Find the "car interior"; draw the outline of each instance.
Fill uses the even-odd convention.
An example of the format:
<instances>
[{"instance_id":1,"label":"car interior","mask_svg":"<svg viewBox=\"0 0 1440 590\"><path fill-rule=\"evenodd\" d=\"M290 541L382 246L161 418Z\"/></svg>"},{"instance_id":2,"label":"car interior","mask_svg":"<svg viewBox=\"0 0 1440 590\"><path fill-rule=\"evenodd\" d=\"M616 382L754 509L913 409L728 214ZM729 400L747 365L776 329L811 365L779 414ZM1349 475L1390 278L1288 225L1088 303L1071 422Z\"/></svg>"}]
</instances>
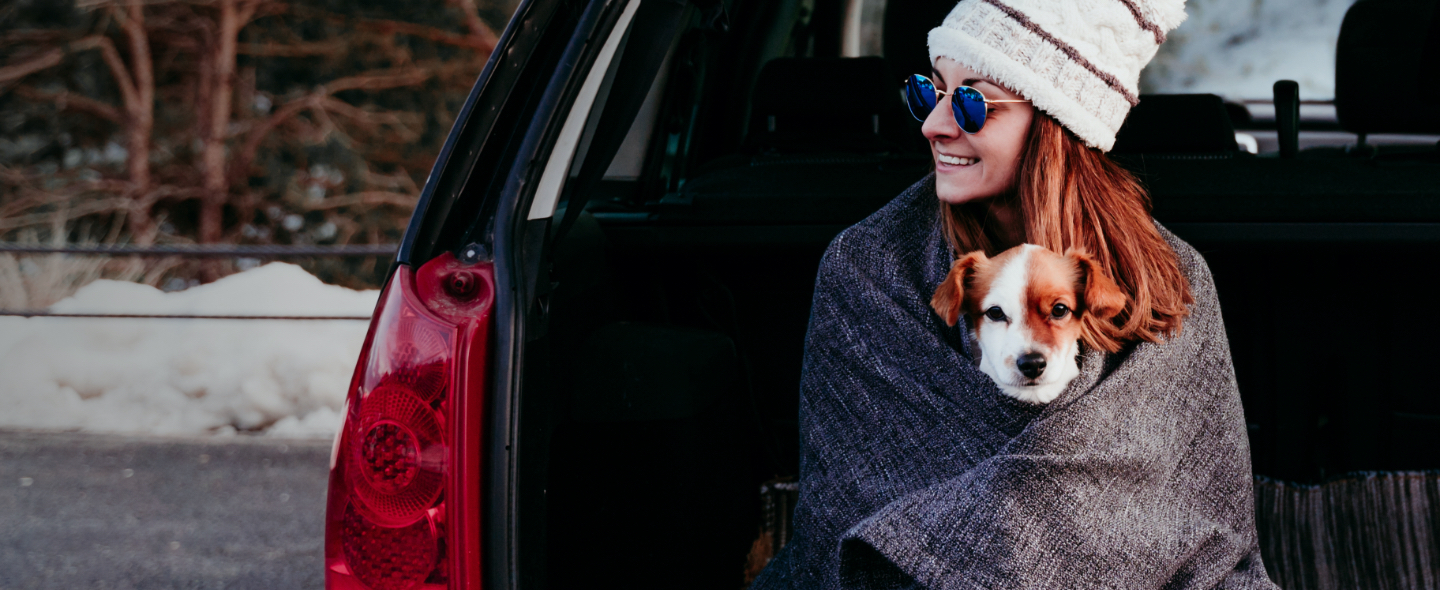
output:
<instances>
[{"instance_id":1,"label":"car interior","mask_svg":"<svg viewBox=\"0 0 1440 590\"><path fill-rule=\"evenodd\" d=\"M546 441L526 459L544 481L544 584L559 588L593 584L596 576L622 576L631 587L728 588L743 586L747 555L764 524L761 485L799 473L798 388L815 273L828 241L930 173L930 150L899 94L905 74L929 72L925 35L954 6L954 0L880 2L864 24L844 0L736 0L726 3L726 26L708 26L698 10L677 37L598 189L560 204L574 223L556 223L545 335L527 346L547 359L527 382L526 416ZM1343 131L1344 145L1300 141L1294 153L1252 153L1237 143L1237 132L1276 136L1281 144L1298 129L1211 94L1143 95L1121 132L1112 155L1150 188L1155 219L1202 252L1215 276L1248 424L1254 471L1259 478L1301 488L1355 473L1440 470L1440 388L1425 367L1440 355L1440 314L1429 307L1440 259L1440 75L1440 14L1433 0L1362 0L1352 8L1337 39L1335 121L1299 121L1298 137ZM1261 541L1273 573L1305 560L1292 547ZM866 55L854 50L860 25L883 40ZM1281 534L1273 523L1261 514L1261 536ZM1387 144L1374 139L1385 135L1413 139ZM1417 516L1440 526L1440 513Z\"/></svg>"}]
</instances>

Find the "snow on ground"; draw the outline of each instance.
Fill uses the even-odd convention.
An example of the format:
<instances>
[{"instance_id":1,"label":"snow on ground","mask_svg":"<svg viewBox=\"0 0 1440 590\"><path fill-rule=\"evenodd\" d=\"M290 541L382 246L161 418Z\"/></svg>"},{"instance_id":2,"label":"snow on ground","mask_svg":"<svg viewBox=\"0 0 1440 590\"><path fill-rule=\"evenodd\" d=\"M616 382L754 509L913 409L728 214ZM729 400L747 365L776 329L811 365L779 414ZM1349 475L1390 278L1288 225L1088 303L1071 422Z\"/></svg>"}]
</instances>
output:
<instances>
[{"instance_id":1,"label":"snow on ground","mask_svg":"<svg viewBox=\"0 0 1440 590\"><path fill-rule=\"evenodd\" d=\"M169 435L232 434L237 431L258 431L285 437L330 437L338 429L342 404L369 324L363 321L318 321L28 318L0 317L0 427ZM99 280L51 307L51 312L222 315L370 315L379 293L326 285L294 264L272 263L183 291L168 293L137 283Z\"/></svg>"},{"instance_id":2,"label":"snow on ground","mask_svg":"<svg viewBox=\"0 0 1440 590\"><path fill-rule=\"evenodd\" d=\"M1270 99L1274 81L1287 78L1299 82L1301 99L1331 99L1334 95L1334 64L1336 44L1343 16L1354 0L1189 0L1186 4L1187 19L1170 34L1154 60L1142 73L1142 91L1160 93L1216 93L1231 99Z\"/></svg>"}]
</instances>

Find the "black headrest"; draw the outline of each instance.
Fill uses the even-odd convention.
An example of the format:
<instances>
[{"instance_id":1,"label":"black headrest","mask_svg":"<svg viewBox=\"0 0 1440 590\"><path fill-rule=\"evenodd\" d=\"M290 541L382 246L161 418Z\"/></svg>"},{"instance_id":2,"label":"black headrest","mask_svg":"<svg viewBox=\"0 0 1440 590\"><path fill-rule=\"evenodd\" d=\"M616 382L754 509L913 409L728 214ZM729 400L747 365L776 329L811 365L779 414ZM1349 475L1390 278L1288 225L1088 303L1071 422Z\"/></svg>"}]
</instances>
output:
<instances>
[{"instance_id":1,"label":"black headrest","mask_svg":"<svg viewBox=\"0 0 1440 590\"><path fill-rule=\"evenodd\" d=\"M1440 133L1440 11L1435 0L1360 0L1350 7L1343 21L1337 45L1335 84L1335 104L1338 119L1343 129L1356 133Z\"/></svg>"},{"instance_id":2,"label":"black headrest","mask_svg":"<svg viewBox=\"0 0 1440 590\"><path fill-rule=\"evenodd\" d=\"M876 149L891 141L902 141L908 128L905 123L906 112L900 91L903 78L892 73L885 59L877 57L856 58L781 58L772 60L764 66L754 89L747 143L756 148L795 148Z\"/></svg>"},{"instance_id":3,"label":"black headrest","mask_svg":"<svg viewBox=\"0 0 1440 590\"><path fill-rule=\"evenodd\" d=\"M1224 102L1220 97L1212 94L1157 94L1153 95L1141 95L1139 104L1132 108L1118 135L1112 152L1119 154L1196 154L1237 151L1234 127Z\"/></svg>"}]
</instances>

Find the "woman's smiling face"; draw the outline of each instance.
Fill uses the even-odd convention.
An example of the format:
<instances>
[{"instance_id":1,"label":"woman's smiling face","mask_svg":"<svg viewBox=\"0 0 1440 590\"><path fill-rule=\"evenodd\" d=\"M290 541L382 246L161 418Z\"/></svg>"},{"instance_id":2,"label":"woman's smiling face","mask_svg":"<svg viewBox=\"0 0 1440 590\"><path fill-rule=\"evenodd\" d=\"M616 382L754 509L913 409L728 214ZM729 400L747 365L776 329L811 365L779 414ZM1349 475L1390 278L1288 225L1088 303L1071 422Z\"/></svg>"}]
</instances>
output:
<instances>
[{"instance_id":1,"label":"woman's smiling face","mask_svg":"<svg viewBox=\"0 0 1440 590\"><path fill-rule=\"evenodd\" d=\"M984 94L987 100L1018 100L1023 98L989 80L953 59L940 57L933 66L933 80L937 89L946 93L925 121L922 130L930 145L936 168L937 193L940 200L953 204L997 196L1014 188L1019 160L1033 116L1033 106L1028 103L1001 103L989 105L989 113L981 130L973 135L962 131L955 120L950 104L950 91L959 86L970 86Z\"/></svg>"}]
</instances>

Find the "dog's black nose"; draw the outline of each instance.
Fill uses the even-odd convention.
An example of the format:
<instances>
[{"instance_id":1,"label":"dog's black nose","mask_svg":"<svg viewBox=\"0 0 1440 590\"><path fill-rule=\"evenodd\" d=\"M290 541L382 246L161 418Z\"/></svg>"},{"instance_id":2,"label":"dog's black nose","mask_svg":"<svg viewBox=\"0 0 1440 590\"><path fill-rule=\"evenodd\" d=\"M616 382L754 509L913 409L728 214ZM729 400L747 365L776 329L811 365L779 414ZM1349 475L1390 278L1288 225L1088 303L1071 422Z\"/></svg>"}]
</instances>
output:
<instances>
[{"instance_id":1,"label":"dog's black nose","mask_svg":"<svg viewBox=\"0 0 1440 590\"><path fill-rule=\"evenodd\" d=\"M1046 362L1044 356L1038 353L1029 353L1019 357L1016 364L1022 374L1031 379L1039 377L1043 372L1046 366Z\"/></svg>"}]
</instances>

